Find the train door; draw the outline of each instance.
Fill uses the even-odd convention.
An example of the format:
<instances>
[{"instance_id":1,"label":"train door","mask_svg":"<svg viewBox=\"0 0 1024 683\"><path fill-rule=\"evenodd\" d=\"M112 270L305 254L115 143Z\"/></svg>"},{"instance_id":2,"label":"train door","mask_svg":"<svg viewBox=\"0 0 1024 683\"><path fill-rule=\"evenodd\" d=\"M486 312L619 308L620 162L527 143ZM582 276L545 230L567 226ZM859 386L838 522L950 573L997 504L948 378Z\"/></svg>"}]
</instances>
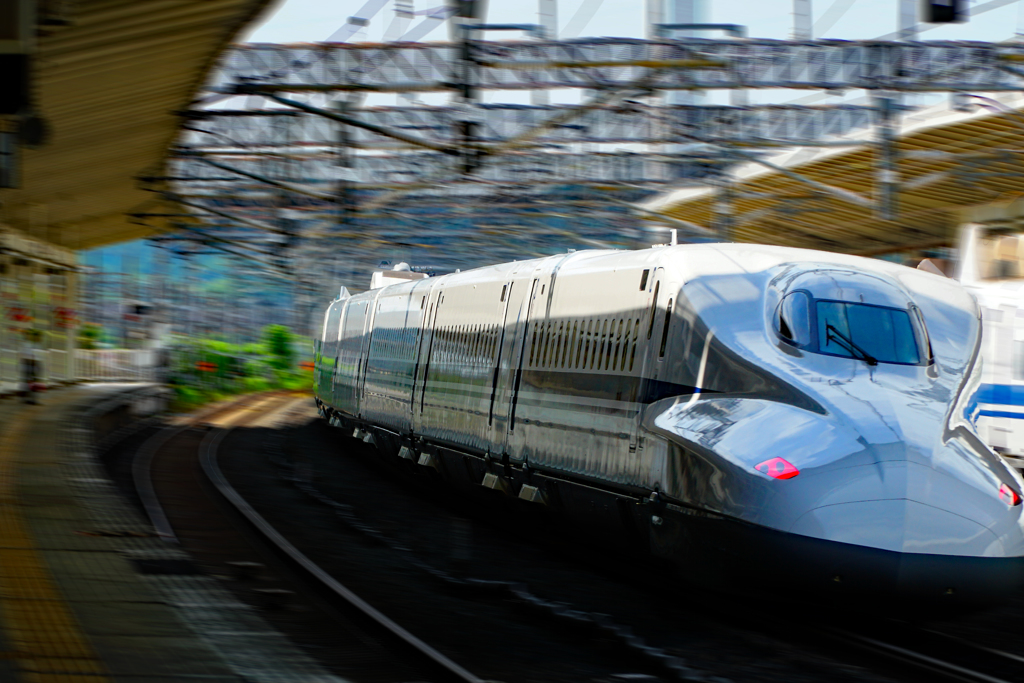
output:
<instances>
[{"instance_id":1,"label":"train door","mask_svg":"<svg viewBox=\"0 0 1024 683\"><path fill-rule=\"evenodd\" d=\"M441 286L434 287L427 296L426 313L423 317L416 363L414 369L414 378L412 396L412 428L414 433L423 433L423 414L425 406L426 383L430 365L430 361L435 335L434 331L437 314L443 299L443 283L436 283Z\"/></svg>"},{"instance_id":2,"label":"train door","mask_svg":"<svg viewBox=\"0 0 1024 683\"><path fill-rule=\"evenodd\" d=\"M358 379L362 372L362 359L361 348L366 329L366 321L369 316L370 301L364 299L346 303L340 326L333 385L334 406L352 416L358 415Z\"/></svg>"},{"instance_id":3,"label":"train door","mask_svg":"<svg viewBox=\"0 0 1024 683\"><path fill-rule=\"evenodd\" d=\"M332 384L337 358L338 337L344 302L335 302L326 311L323 329L316 360L316 388L317 394L321 399L333 403L331 393L333 389Z\"/></svg>"},{"instance_id":4,"label":"train door","mask_svg":"<svg viewBox=\"0 0 1024 683\"><path fill-rule=\"evenodd\" d=\"M644 403L651 393L652 385L656 384L660 369L657 362L660 348L660 332L664 324L663 316L658 314L667 303L669 289L665 283L665 268L656 266L652 271L646 285L644 301L645 305L644 314L641 318L641 331L639 337L639 345L642 350L640 361L638 390L635 399L638 409L631 426L629 447L631 452L636 450L638 446L639 425L642 419Z\"/></svg>"},{"instance_id":5,"label":"train door","mask_svg":"<svg viewBox=\"0 0 1024 683\"><path fill-rule=\"evenodd\" d=\"M415 327L415 336L412 343L412 350L413 364L411 376L411 384L406 419L410 431L415 431L414 427L415 423L417 388L418 377L421 364L421 348L427 327L430 321L428 315L433 310L431 306L431 291L433 283L428 279L415 284L410 294L410 313L414 307L419 309L415 316L415 322L410 323L409 316L406 323L407 328Z\"/></svg>"},{"instance_id":6,"label":"train door","mask_svg":"<svg viewBox=\"0 0 1024 683\"><path fill-rule=\"evenodd\" d=\"M654 289L651 295L649 313L645 338L645 359L643 370L645 381L649 388L666 382L672 369L666 361L666 351L669 345L669 339L673 326L673 310L676 305L676 297L680 290L680 283L667 279L663 268L658 268L655 273Z\"/></svg>"},{"instance_id":7,"label":"train door","mask_svg":"<svg viewBox=\"0 0 1024 683\"><path fill-rule=\"evenodd\" d=\"M547 278L535 273L534 277L530 278L526 299L521 307L522 313L520 317L521 324L516 325L517 331L511 356L513 371L509 373L511 382L508 393L509 398L506 423L501 453L512 457L515 446L515 425L517 405L520 399L520 394L525 351L532 328L536 320L544 316L545 310L543 303L547 294L546 288L550 285Z\"/></svg>"},{"instance_id":8,"label":"train door","mask_svg":"<svg viewBox=\"0 0 1024 683\"><path fill-rule=\"evenodd\" d=\"M526 278L517 279L513 276L505 283L499 304L502 308L501 318L502 324L498 345L498 351L492 378L492 391L488 415L488 424L490 439L490 452L498 454L503 452L508 422L508 415L512 387L514 383L517 365L515 359L518 341L518 328L533 280Z\"/></svg>"},{"instance_id":9,"label":"train door","mask_svg":"<svg viewBox=\"0 0 1024 683\"><path fill-rule=\"evenodd\" d=\"M370 349L374 328L376 314L380 306L380 289L368 304L364 322L363 333L359 350L359 360L357 364L357 374L355 380L356 415L361 416Z\"/></svg>"}]
</instances>

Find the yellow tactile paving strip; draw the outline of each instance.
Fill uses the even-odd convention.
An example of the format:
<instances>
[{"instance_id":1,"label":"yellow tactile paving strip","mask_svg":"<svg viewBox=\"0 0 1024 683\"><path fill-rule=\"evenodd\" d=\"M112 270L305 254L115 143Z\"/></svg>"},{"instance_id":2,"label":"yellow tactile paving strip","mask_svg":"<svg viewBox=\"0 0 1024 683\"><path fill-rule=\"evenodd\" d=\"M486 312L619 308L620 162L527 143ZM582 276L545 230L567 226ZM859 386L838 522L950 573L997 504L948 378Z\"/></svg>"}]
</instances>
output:
<instances>
[{"instance_id":1,"label":"yellow tactile paving strip","mask_svg":"<svg viewBox=\"0 0 1024 683\"><path fill-rule=\"evenodd\" d=\"M0 658L17 660L19 680L28 683L104 683L109 680L104 665L94 651L56 585L27 530L15 489L18 460L32 418L41 413L39 408L22 410L0 436L0 600L3 612L3 632L14 651L0 654Z\"/></svg>"}]
</instances>

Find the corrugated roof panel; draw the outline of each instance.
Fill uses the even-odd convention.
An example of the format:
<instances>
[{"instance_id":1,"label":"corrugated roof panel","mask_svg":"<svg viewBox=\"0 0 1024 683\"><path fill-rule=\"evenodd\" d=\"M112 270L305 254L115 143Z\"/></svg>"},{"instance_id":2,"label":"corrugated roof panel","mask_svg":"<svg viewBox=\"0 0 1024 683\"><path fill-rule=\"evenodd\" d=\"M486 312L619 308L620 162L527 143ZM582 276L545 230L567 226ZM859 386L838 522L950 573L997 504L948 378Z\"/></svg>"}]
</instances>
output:
<instances>
[{"instance_id":1,"label":"corrugated roof panel","mask_svg":"<svg viewBox=\"0 0 1024 683\"><path fill-rule=\"evenodd\" d=\"M124 214L153 200L152 195L137 188L136 175L160 168L178 130L179 120L174 112L186 107L221 51L238 32L270 4L270 0L80 0L71 25L41 38L34 58L36 107L52 128L48 145L36 150L23 149L21 187L15 190L0 190L0 220L22 230L76 249L143 236L149 229L129 224Z\"/></svg>"},{"instance_id":2,"label":"corrugated roof panel","mask_svg":"<svg viewBox=\"0 0 1024 683\"><path fill-rule=\"evenodd\" d=\"M899 214L895 221L878 219L873 210L820 191L803 182L753 163L739 168L731 190L736 194L731 215L735 222L727 239L874 253L949 239L959 220L957 212L966 207L995 202L1007 202L1024 194L1024 113L1024 99L1019 94L1000 97L1008 112L998 113L979 111L963 114L940 107L905 118L897 148L899 152L898 171L902 184L898 194ZM872 199L876 192L875 149L863 145L852 149L786 151L770 159L773 163L815 181ZM674 217L702 225L712 225L715 190L682 190L661 196L645 204ZM868 132L860 131L850 135L863 140Z\"/></svg>"}]
</instances>

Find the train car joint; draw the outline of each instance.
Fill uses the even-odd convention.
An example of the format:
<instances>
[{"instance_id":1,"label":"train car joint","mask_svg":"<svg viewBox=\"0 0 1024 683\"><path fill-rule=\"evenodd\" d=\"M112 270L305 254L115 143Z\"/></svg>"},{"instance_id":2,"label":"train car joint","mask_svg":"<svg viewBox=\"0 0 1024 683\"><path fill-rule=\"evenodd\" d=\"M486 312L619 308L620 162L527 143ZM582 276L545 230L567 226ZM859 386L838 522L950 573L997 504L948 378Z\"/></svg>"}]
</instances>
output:
<instances>
[{"instance_id":1,"label":"train car joint","mask_svg":"<svg viewBox=\"0 0 1024 683\"><path fill-rule=\"evenodd\" d=\"M537 503L543 505L547 504L546 495L537 487L523 484L517 497L528 502Z\"/></svg>"},{"instance_id":2,"label":"train car joint","mask_svg":"<svg viewBox=\"0 0 1024 683\"><path fill-rule=\"evenodd\" d=\"M481 485L487 488L507 494L509 493L509 489L507 481L501 477L493 473L486 473L483 478Z\"/></svg>"}]
</instances>

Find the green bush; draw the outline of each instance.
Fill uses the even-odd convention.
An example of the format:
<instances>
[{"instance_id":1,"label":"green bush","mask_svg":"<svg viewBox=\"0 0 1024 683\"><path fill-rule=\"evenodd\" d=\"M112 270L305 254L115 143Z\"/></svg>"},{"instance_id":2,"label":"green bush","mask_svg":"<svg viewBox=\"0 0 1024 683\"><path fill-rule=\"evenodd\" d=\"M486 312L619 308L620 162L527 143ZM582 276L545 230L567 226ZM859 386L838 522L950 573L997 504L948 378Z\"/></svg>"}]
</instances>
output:
<instances>
[{"instance_id":1,"label":"green bush","mask_svg":"<svg viewBox=\"0 0 1024 683\"><path fill-rule=\"evenodd\" d=\"M89 350L98 348L103 336L103 331L102 326L94 323L84 323L78 331L77 344L78 348Z\"/></svg>"},{"instance_id":2,"label":"green bush","mask_svg":"<svg viewBox=\"0 0 1024 683\"><path fill-rule=\"evenodd\" d=\"M280 370L292 370L294 361L293 336L288 328L282 325L270 325L263 329L263 343L274 367Z\"/></svg>"},{"instance_id":3,"label":"green bush","mask_svg":"<svg viewBox=\"0 0 1024 683\"><path fill-rule=\"evenodd\" d=\"M263 330L260 343L234 344L219 339L207 338L189 340L176 347L167 380L175 390L174 410L191 411L200 405L236 394L273 390L308 391L312 386L313 372L309 369L299 369L296 354L296 337L286 326L270 325ZM213 371L200 370L201 362L213 365Z\"/></svg>"}]
</instances>

